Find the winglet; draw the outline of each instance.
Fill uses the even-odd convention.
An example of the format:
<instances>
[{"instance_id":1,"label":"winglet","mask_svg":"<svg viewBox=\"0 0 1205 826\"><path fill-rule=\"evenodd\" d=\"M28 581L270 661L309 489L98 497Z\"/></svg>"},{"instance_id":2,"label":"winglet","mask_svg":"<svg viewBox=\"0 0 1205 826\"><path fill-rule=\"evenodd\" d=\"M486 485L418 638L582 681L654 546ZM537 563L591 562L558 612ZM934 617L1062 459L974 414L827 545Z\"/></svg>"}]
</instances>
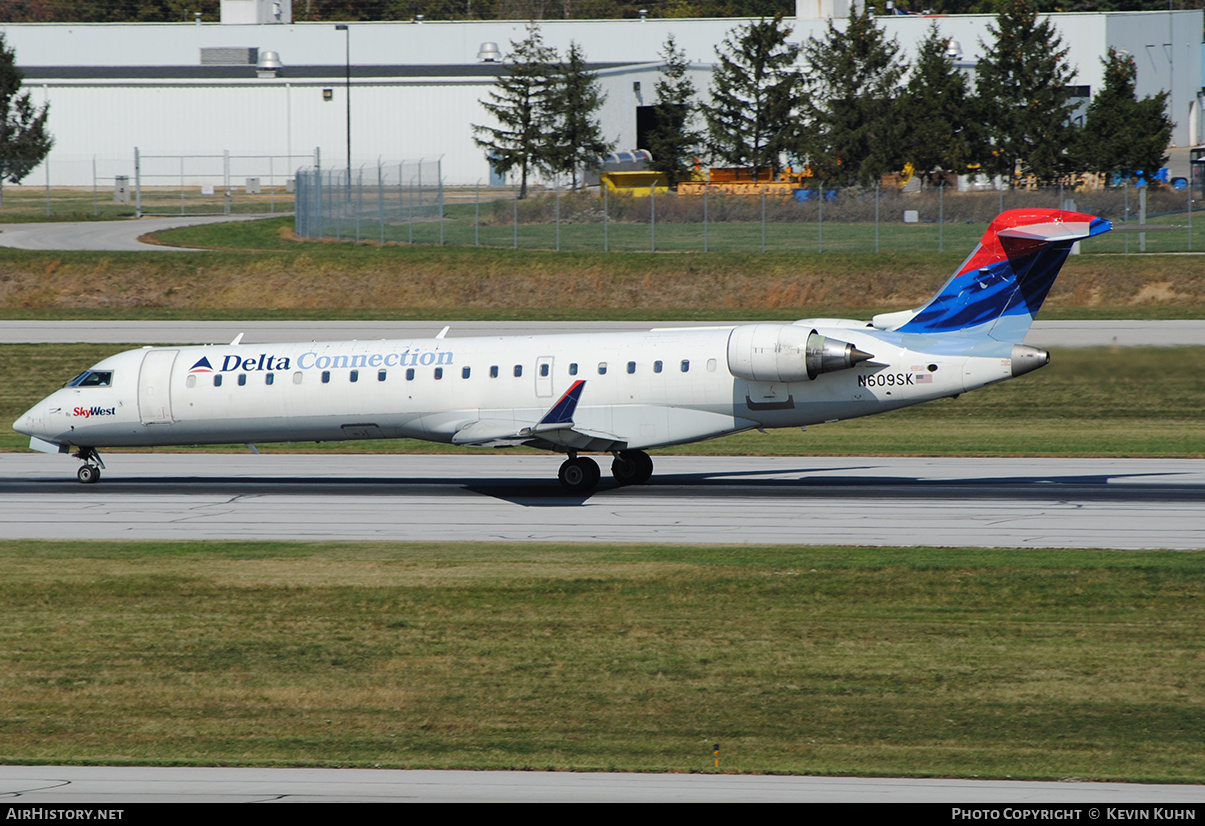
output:
<instances>
[{"instance_id":1,"label":"winglet","mask_svg":"<svg viewBox=\"0 0 1205 826\"><path fill-rule=\"evenodd\" d=\"M577 380L548 411L532 430L549 429L573 424L573 416L585 384L585 380Z\"/></svg>"}]
</instances>

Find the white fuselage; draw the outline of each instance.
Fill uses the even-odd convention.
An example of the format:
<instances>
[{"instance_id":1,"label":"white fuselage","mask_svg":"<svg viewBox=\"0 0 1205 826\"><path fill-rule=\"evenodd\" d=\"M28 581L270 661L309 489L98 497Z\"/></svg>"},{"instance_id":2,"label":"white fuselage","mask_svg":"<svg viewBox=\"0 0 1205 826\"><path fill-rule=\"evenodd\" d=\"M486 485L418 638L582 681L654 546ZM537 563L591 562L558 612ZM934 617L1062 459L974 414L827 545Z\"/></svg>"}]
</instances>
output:
<instances>
[{"instance_id":1,"label":"white fuselage","mask_svg":"<svg viewBox=\"0 0 1205 826\"><path fill-rule=\"evenodd\" d=\"M57 445L100 447L397 438L452 442L475 427L504 431L510 422L516 431L534 425L575 381L585 380L570 429L545 436L540 446L565 451L643 449L696 441L759 427L801 426L858 417L954 395L1011 377L1013 371L1003 350L977 356L949 346L926 347L926 337L897 335L854 322L811 319L791 325L776 324L621 333L148 348L124 352L99 362L92 370L112 372L105 386L63 387L32 408L15 423L16 430ZM751 373L734 351L738 342L762 340L736 331L756 326L772 333L804 327L874 355L871 360L808 378L782 380Z\"/></svg>"}]
</instances>

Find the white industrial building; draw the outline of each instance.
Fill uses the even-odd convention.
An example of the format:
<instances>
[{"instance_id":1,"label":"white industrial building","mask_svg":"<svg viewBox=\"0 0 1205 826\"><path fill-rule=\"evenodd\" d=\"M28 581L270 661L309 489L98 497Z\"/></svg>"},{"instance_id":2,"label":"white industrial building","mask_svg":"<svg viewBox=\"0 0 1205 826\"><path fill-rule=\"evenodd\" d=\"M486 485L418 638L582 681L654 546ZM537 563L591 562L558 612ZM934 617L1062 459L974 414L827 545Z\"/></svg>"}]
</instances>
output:
<instances>
[{"instance_id":1,"label":"white industrial building","mask_svg":"<svg viewBox=\"0 0 1205 826\"><path fill-rule=\"evenodd\" d=\"M488 122L481 104L501 69L483 44L497 44L503 53L527 34L522 21L352 23L343 31L331 23L292 23L288 0L223 0L223 21L170 24L12 24L0 26L38 103L49 100L55 145L46 170L35 171L26 182L71 185L91 184L94 167L100 179L132 174L135 146L145 155L273 156L276 166L307 166L317 148L323 166L344 167L347 153L347 90L349 86L352 165L388 160L441 157L445 184L463 185L489 181L489 164L473 140L472 124ZM1094 94L1102 85L1102 59L1110 48L1128 51L1137 62L1139 95L1168 90L1177 146L1201 142L1202 10L1050 15L1068 49L1077 84ZM696 87L705 92L716 49L728 32L746 21L731 19L541 21L544 42L563 53L573 41L579 43L608 95L601 116L606 136L622 149L637 146L637 107L652 104L662 46L671 33L694 66ZM933 22L951 42L961 64L972 70L983 51L992 16L971 15L942 17L888 16L879 21L909 59ZM835 13L833 0L798 0L792 40L820 37Z\"/></svg>"}]
</instances>

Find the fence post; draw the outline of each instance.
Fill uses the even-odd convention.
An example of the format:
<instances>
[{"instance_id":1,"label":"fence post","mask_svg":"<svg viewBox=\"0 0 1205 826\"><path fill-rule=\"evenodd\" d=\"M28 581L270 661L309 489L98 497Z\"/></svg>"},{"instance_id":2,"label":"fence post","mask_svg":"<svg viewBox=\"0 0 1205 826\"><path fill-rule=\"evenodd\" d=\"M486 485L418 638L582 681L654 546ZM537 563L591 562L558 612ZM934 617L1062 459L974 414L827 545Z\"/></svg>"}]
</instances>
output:
<instances>
[{"instance_id":1,"label":"fence post","mask_svg":"<svg viewBox=\"0 0 1205 826\"><path fill-rule=\"evenodd\" d=\"M442 247L445 241L444 204L442 169L442 159L436 161L437 182L437 207L439 215L439 224L440 230L439 243Z\"/></svg>"},{"instance_id":2,"label":"fence post","mask_svg":"<svg viewBox=\"0 0 1205 826\"><path fill-rule=\"evenodd\" d=\"M765 255L766 249L766 186L763 184L761 195L761 253Z\"/></svg>"},{"instance_id":3,"label":"fence post","mask_svg":"<svg viewBox=\"0 0 1205 826\"><path fill-rule=\"evenodd\" d=\"M608 188L605 181L602 183L604 207L604 252L609 252L609 221L608 198Z\"/></svg>"},{"instance_id":4,"label":"fence post","mask_svg":"<svg viewBox=\"0 0 1205 826\"><path fill-rule=\"evenodd\" d=\"M880 251L880 184L876 181L875 192L875 252L877 255Z\"/></svg>"},{"instance_id":5,"label":"fence post","mask_svg":"<svg viewBox=\"0 0 1205 826\"><path fill-rule=\"evenodd\" d=\"M818 193L819 197L818 204L818 252L823 253L823 214L824 192L824 182L820 180Z\"/></svg>"},{"instance_id":6,"label":"fence post","mask_svg":"<svg viewBox=\"0 0 1205 826\"><path fill-rule=\"evenodd\" d=\"M655 239L655 192L656 184L655 181L650 187L650 238L651 252L655 252L656 248Z\"/></svg>"},{"instance_id":7,"label":"fence post","mask_svg":"<svg viewBox=\"0 0 1205 826\"><path fill-rule=\"evenodd\" d=\"M141 199L141 186L140 163L140 152L138 147L135 147L134 152L136 203L136 218L142 218Z\"/></svg>"},{"instance_id":8,"label":"fence post","mask_svg":"<svg viewBox=\"0 0 1205 826\"><path fill-rule=\"evenodd\" d=\"M474 247L480 246L479 241L479 225L480 203L480 177L476 183L475 206L474 235Z\"/></svg>"},{"instance_id":9,"label":"fence post","mask_svg":"<svg viewBox=\"0 0 1205 826\"><path fill-rule=\"evenodd\" d=\"M1192 183L1190 178L1189 184L1186 188L1187 196L1188 237L1187 246L1188 251L1192 251Z\"/></svg>"},{"instance_id":10,"label":"fence post","mask_svg":"<svg viewBox=\"0 0 1205 826\"><path fill-rule=\"evenodd\" d=\"M945 180L944 173L939 185L939 253L944 252L944 194Z\"/></svg>"},{"instance_id":11,"label":"fence post","mask_svg":"<svg viewBox=\"0 0 1205 826\"><path fill-rule=\"evenodd\" d=\"M380 242L383 246L385 242L385 214L383 186L383 165L379 157L378 159L378 218L380 225Z\"/></svg>"},{"instance_id":12,"label":"fence post","mask_svg":"<svg viewBox=\"0 0 1205 826\"><path fill-rule=\"evenodd\" d=\"M51 216L50 180L50 169L49 156L48 154L44 161L45 183L46 209L47 218Z\"/></svg>"},{"instance_id":13,"label":"fence post","mask_svg":"<svg viewBox=\"0 0 1205 826\"><path fill-rule=\"evenodd\" d=\"M709 187L707 183L704 183L703 229L703 249L704 253L708 253L708 232L709 228L708 217L708 201Z\"/></svg>"},{"instance_id":14,"label":"fence post","mask_svg":"<svg viewBox=\"0 0 1205 826\"><path fill-rule=\"evenodd\" d=\"M94 216L98 216L98 200L97 177L96 158L93 154L92 161L93 183L94 208L93 212ZM1191 198L1190 200L1190 207L1191 205Z\"/></svg>"},{"instance_id":15,"label":"fence post","mask_svg":"<svg viewBox=\"0 0 1205 826\"><path fill-rule=\"evenodd\" d=\"M513 207L512 211L513 215L512 225L513 239L513 249L518 249L518 191L516 182L512 182L512 199Z\"/></svg>"},{"instance_id":16,"label":"fence post","mask_svg":"<svg viewBox=\"0 0 1205 826\"><path fill-rule=\"evenodd\" d=\"M556 184L555 199L555 250L560 252L560 205L561 193L559 179Z\"/></svg>"}]
</instances>

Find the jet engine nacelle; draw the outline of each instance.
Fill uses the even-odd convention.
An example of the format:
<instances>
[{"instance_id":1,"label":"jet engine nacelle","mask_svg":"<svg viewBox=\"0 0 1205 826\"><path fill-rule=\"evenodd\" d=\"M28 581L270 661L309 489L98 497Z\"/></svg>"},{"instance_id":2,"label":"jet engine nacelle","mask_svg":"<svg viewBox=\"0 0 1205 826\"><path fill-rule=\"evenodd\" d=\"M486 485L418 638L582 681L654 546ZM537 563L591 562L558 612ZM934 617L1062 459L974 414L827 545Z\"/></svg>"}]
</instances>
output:
<instances>
[{"instance_id":1,"label":"jet engine nacelle","mask_svg":"<svg viewBox=\"0 0 1205 826\"><path fill-rule=\"evenodd\" d=\"M822 373L850 368L874 357L847 342L825 337L814 330L792 325L759 324L736 327L731 333L728 345L728 363L730 372L737 377L760 382L791 382L814 379Z\"/></svg>"}]
</instances>

